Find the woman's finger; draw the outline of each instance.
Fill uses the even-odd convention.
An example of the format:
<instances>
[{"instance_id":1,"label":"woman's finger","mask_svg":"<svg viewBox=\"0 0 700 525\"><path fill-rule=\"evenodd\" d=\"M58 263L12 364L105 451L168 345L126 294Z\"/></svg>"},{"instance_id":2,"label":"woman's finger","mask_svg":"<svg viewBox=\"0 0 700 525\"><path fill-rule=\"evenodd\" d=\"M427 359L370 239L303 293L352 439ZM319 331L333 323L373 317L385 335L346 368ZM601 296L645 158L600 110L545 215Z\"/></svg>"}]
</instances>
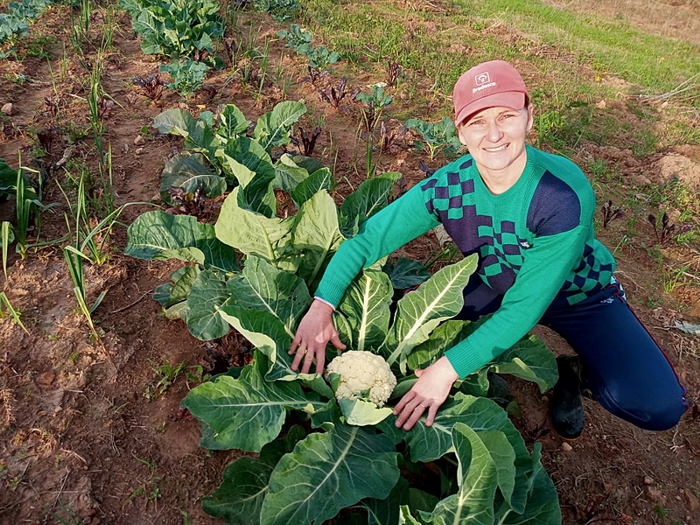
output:
<instances>
[{"instance_id":1,"label":"woman's finger","mask_svg":"<svg viewBox=\"0 0 700 525\"><path fill-rule=\"evenodd\" d=\"M427 407L427 406L422 403L418 404L410 411L405 410L407 415L407 419L404 425L403 424L403 429L407 431L412 429L415 424L419 421Z\"/></svg>"},{"instance_id":2,"label":"woman's finger","mask_svg":"<svg viewBox=\"0 0 700 525\"><path fill-rule=\"evenodd\" d=\"M309 351L307 348L304 357L304 364L303 364L301 372L305 374L310 372L310 370L315 356L313 351Z\"/></svg>"},{"instance_id":3,"label":"woman's finger","mask_svg":"<svg viewBox=\"0 0 700 525\"><path fill-rule=\"evenodd\" d=\"M291 369L295 371L298 369L299 365L306 354L306 349L303 345L299 345L296 349L296 354L293 360L291 365Z\"/></svg>"}]
</instances>

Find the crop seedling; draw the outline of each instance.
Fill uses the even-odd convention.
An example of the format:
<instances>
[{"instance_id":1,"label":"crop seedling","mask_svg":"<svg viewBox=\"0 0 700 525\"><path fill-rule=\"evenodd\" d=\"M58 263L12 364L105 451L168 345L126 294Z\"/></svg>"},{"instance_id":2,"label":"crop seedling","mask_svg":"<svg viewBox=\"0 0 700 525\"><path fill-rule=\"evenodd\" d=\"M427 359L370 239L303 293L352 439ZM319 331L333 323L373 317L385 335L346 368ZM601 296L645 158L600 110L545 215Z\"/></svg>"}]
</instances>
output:
<instances>
[{"instance_id":1,"label":"crop seedling","mask_svg":"<svg viewBox=\"0 0 700 525\"><path fill-rule=\"evenodd\" d=\"M607 228L610 223L616 219L624 217L625 215L624 211L620 208L613 208L612 204L612 200L608 200L601 208L601 211L603 215L603 228Z\"/></svg>"},{"instance_id":2,"label":"crop seedling","mask_svg":"<svg viewBox=\"0 0 700 525\"><path fill-rule=\"evenodd\" d=\"M386 84L390 87L395 87L402 72L402 70L397 61L393 60L388 64L387 69Z\"/></svg>"},{"instance_id":3,"label":"crop seedling","mask_svg":"<svg viewBox=\"0 0 700 525\"><path fill-rule=\"evenodd\" d=\"M187 59L185 60L177 60L166 65L161 65L158 70L162 73L168 73L171 78L171 82L167 83L166 87L171 90L176 91L189 103L191 96L202 87L207 73L209 72L209 66L202 62L197 62Z\"/></svg>"},{"instance_id":4,"label":"crop seedling","mask_svg":"<svg viewBox=\"0 0 700 525\"><path fill-rule=\"evenodd\" d=\"M406 128L418 132L422 137L429 154L429 160L434 160L437 153L441 151L448 156L455 156L462 145L457 135L457 130L452 119L448 117L444 117L440 122L432 123L428 123L416 118L409 119L406 123ZM416 143L417 148L420 148L420 144Z\"/></svg>"},{"instance_id":5,"label":"crop seedling","mask_svg":"<svg viewBox=\"0 0 700 525\"><path fill-rule=\"evenodd\" d=\"M348 93L346 90L347 84L347 77L343 76L338 84L337 88L332 86L328 89L319 91L321 98L335 108L339 110L341 101L343 100ZM352 95L351 96L357 95L357 92Z\"/></svg>"},{"instance_id":6,"label":"crop seedling","mask_svg":"<svg viewBox=\"0 0 700 525\"><path fill-rule=\"evenodd\" d=\"M383 153L384 152L391 151L396 148L396 142L405 136L407 129L404 125L390 130L388 129L385 121L381 120L379 124L379 136L377 140L377 145Z\"/></svg>"},{"instance_id":7,"label":"crop seedling","mask_svg":"<svg viewBox=\"0 0 700 525\"><path fill-rule=\"evenodd\" d=\"M160 74L156 73L157 74L151 74L147 76L138 76L133 79L134 84L140 87L145 96L154 102L157 102L161 97L166 86L166 83L161 80Z\"/></svg>"},{"instance_id":8,"label":"crop seedling","mask_svg":"<svg viewBox=\"0 0 700 525\"><path fill-rule=\"evenodd\" d=\"M308 51L306 55L309 61L308 70L312 83L314 83L320 78L328 74L327 69L329 65L337 63L340 58L339 53L334 51L332 52L324 47L315 48L311 47Z\"/></svg>"},{"instance_id":9,"label":"crop seedling","mask_svg":"<svg viewBox=\"0 0 700 525\"><path fill-rule=\"evenodd\" d=\"M655 236L656 244L659 246L663 246L669 242L673 237L675 235L680 235L686 233L692 229L692 225L685 225L677 230L676 225L670 221L668 214L664 211L660 223L659 222L654 214L650 214L647 216L647 220L653 228ZM649 243L650 247L653 243L652 241Z\"/></svg>"},{"instance_id":10,"label":"crop seedling","mask_svg":"<svg viewBox=\"0 0 700 525\"><path fill-rule=\"evenodd\" d=\"M297 24L291 24L289 30L279 30L276 35L286 41L285 46L291 48L299 54L306 56L306 55L311 48L312 34L304 30Z\"/></svg>"},{"instance_id":11,"label":"crop seedling","mask_svg":"<svg viewBox=\"0 0 700 525\"><path fill-rule=\"evenodd\" d=\"M201 182L193 193L187 192L181 187L169 187L167 191L174 206L166 211L175 214L185 214L194 216L199 219L203 219L205 215L206 192L204 188L204 184Z\"/></svg>"},{"instance_id":12,"label":"crop seedling","mask_svg":"<svg viewBox=\"0 0 700 525\"><path fill-rule=\"evenodd\" d=\"M365 514L405 519L452 523L474 516L488 516L488 523L535 522L553 524L561 522L556 490L541 464L539 443L531 454L503 408L488 397L490 372L509 373L535 382L545 392L557 379L555 358L535 336L528 336L480 371L458 383L430 428L421 421L409 432L395 428L391 407L379 407L362 397L336 400L336 379L291 371L291 356L287 353L298 324L311 302L324 268L341 243L357 234L365 220L387 205L399 173L386 173L365 181L338 206L329 192L335 183L330 171L308 157L280 157L276 166L287 165L284 176L276 177L271 160L262 156L269 138L258 133L257 138L231 135L225 151L248 151L237 157L238 184L224 200L216 225L200 223L195 218L156 211L143 214L129 226L126 254L143 259L177 258L188 262L156 290L156 299L184 320L193 336L205 341L221 338L233 327L252 344L254 361L243 368L219 375L191 390L182 403L202 425L202 447L215 450L238 449L260 454L256 457L243 457L228 466L220 490L203 500L204 511L232 522L270 524L321 523L349 510ZM361 273L347 291L335 313L334 322L348 348L375 354L387 362L399 382L390 400L391 405L415 383L414 369L426 367L480 325L450 319L461 310L464 286L477 264L474 256L444 267L392 305L395 294L391 276L382 270L382 261ZM429 495L402 479L400 465L410 465L417 473L438 468L449 482ZM278 218L276 193L280 191L288 193L299 211L293 216ZM306 423L303 427L285 422L288 411ZM418 508L416 498L433 503ZM337 354L331 348L328 361Z\"/></svg>"},{"instance_id":13,"label":"crop seedling","mask_svg":"<svg viewBox=\"0 0 700 525\"><path fill-rule=\"evenodd\" d=\"M392 103L393 98L385 94L384 86L380 84L372 86L372 93L368 94L361 92L356 95L355 99L363 103L362 112L362 125L364 130L367 134L371 134L374 130L380 119L384 108Z\"/></svg>"},{"instance_id":14,"label":"crop seedling","mask_svg":"<svg viewBox=\"0 0 700 525\"><path fill-rule=\"evenodd\" d=\"M301 127L298 128L298 137L291 137L291 143L298 147L300 155L311 156L315 148L316 142L322 131L322 127L316 126L309 134Z\"/></svg>"}]
</instances>

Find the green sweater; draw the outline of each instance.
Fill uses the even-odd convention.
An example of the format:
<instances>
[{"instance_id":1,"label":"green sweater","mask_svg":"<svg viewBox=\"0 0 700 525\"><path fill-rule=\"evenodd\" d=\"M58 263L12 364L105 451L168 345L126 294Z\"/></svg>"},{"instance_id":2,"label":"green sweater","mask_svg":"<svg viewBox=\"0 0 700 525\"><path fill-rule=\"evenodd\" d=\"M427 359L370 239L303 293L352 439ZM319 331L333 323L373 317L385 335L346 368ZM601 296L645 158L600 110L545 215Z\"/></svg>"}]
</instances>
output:
<instances>
[{"instance_id":1,"label":"green sweater","mask_svg":"<svg viewBox=\"0 0 700 525\"><path fill-rule=\"evenodd\" d=\"M517 182L503 194L493 195L486 186L469 154L442 168L365 222L356 236L342 244L330 263L315 295L337 307L346 289L360 271L441 223L464 255L479 253L477 273L484 283L503 296L501 307L469 337L445 353L460 378L464 378L507 350L536 325L557 294L563 294L573 305L609 284L615 265L614 257L594 236L593 218L596 208L594 192L582 171L568 159L543 152L528 146L526 167Z\"/></svg>"}]
</instances>

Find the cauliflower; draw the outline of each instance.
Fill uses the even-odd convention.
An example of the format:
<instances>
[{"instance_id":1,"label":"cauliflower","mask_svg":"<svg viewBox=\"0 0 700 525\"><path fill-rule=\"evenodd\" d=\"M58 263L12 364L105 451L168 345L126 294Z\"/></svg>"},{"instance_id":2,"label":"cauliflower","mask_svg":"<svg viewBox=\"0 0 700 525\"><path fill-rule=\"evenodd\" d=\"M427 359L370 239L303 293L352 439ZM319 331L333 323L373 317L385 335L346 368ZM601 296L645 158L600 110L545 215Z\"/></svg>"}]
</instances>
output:
<instances>
[{"instance_id":1,"label":"cauliflower","mask_svg":"<svg viewBox=\"0 0 700 525\"><path fill-rule=\"evenodd\" d=\"M361 392L369 390L368 399L379 407L382 407L391 394L397 382L387 362L380 356L367 351L357 351L351 350L343 353L331 361L326 370L327 379L332 372L340 375L340 381L337 387L336 394L336 399L356 399Z\"/></svg>"}]
</instances>

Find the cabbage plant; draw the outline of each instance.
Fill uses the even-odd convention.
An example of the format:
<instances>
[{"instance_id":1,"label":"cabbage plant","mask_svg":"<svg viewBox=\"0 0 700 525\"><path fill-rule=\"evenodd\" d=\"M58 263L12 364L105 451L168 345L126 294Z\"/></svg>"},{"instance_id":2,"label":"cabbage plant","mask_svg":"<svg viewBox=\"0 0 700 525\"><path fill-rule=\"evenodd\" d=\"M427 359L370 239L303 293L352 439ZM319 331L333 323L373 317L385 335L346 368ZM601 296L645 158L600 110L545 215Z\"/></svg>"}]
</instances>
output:
<instances>
[{"instance_id":1,"label":"cabbage plant","mask_svg":"<svg viewBox=\"0 0 700 525\"><path fill-rule=\"evenodd\" d=\"M221 337L232 327L252 342L254 359L248 366L216 377L190 391L183 403L202 425L201 446L211 450L236 449L258 455L241 457L227 467L220 488L202 501L205 511L232 524L291 524L351 523L386 524L413 523L517 524L526 523L556 524L561 522L556 490L541 464L540 444L535 444L532 455L504 409L488 396L495 373L507 373L536 382L543 393L557 380L554 356L533 336L527 336L498 359L456 385L430 428L422 418L410 432L395 428L391 407L378 408L365 399L336 401L332 386L319 375L294 373L287 350L326 265L343 240L353 237L363 222L387 204L399 174L388 173L364 182L338 207L332 197L333 179L330 171L302 157L284 159L285 169L273 169L257 147L247 144L247 155L239 155L239 185L227 196L215 225L200 223L193 217L154 212L143 213L130 227L126 254L147 259L177 258L187 262L155 294L171 316L183 318L193 336L205 340ZM452 319L463 307L462 291L478 262L473 255L438 271L410 293L397 295L383 260L362 272L349 287L333 318L347 347L379 354L390 364L399 381L388 405L395 403L415 382L414 369L426 366L474 330L477 324ZM288 192L298 212L278 217L274 190ZM433 492L411 484L425 476L432 476ZM328 349L329 361L336 349Z\"/></svg>"}]
</instances>

